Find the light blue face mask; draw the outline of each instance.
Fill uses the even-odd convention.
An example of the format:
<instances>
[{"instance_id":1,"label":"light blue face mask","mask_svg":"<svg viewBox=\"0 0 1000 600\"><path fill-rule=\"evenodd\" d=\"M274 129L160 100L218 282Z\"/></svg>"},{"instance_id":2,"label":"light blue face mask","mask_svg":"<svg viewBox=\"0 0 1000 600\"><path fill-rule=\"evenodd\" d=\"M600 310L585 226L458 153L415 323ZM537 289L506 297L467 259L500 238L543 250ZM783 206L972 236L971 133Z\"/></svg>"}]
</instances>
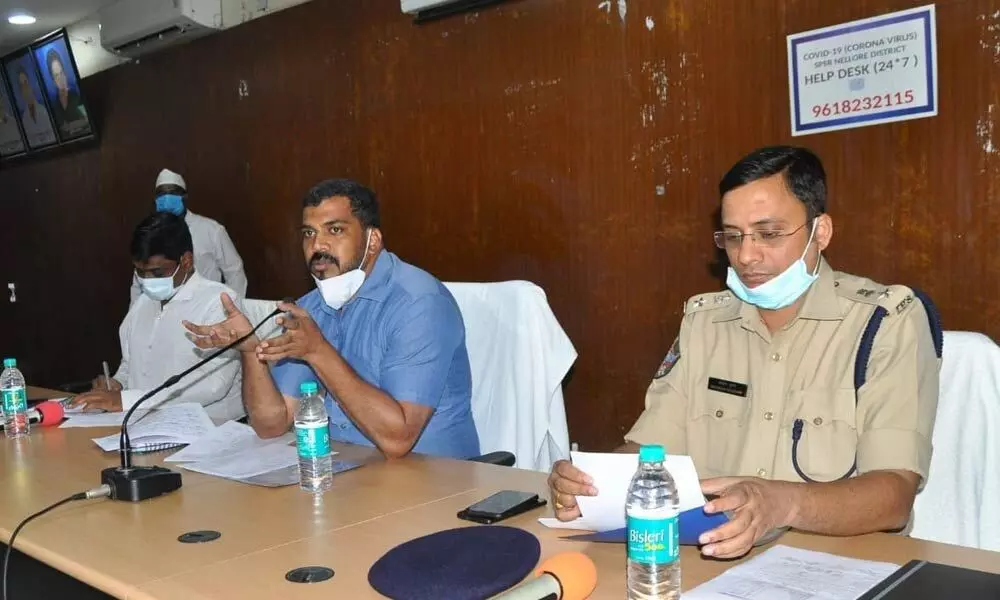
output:
<instances>
[{"instance_id":1,"label":"light blue face mask","mask_svg":"<svg viewBox=\"0 0 1000 600\"><path fill-rule=\"evenodd\" d=\"M180 216L183 214L185 209L182 196L175 194L165 194L158 196L155 200L156 210L159 212L168 212Z\"/></svg>"},{"instance_id":2,"label":"light blue face mask","mask_svg":"<svg viewBox=\"0 0 1000 600\"><path fill-rule=\"evenodd\" d=\"M765 310L777 310L789 306L805 293L812 284L818 278L819 260L817 260L816 272L809 274L804 258L811 244L815 230L817 221L814 219L809 238L802 256L779 275L756 287L750 288L744 285L734 269L730 266L727 272L727 285L736 296L743 301Z\"/></svg>"},{"instance_id":3,"label":"light blue face mask","mask_svg":"<svg viewBox=\"0 0 1000 600\"><path fill-rule=\"evenodd\" d=\"M179 288L174 286L174 277L179 270L179 263L173 274L169 277L151 278L143 278L136 275L141 289L148 297L156 301L166 301L170 299L175 295Z\"/></svg>"}]
</instances>

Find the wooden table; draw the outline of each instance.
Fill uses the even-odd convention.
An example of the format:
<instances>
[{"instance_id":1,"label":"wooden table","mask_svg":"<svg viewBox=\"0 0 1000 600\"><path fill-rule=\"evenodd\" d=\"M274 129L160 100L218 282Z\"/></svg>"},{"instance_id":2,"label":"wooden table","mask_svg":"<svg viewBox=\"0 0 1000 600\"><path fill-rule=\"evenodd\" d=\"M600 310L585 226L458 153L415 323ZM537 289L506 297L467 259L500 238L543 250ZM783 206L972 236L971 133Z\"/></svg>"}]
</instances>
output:
<instances>
[{"instance_id":1,"label":"wooden table","mask_svg":"<svg viewBox=\"0 0 1000 600\"><path fill-rule=\"evenodd\" d=\"M138 504L102 500L73 503L32 522L20 535L16 547L35 558L117 598L202 600L212 598L274 599L341 598L360 599L381 597L367 585L367 570L385 551L408 539L443 529L475 525L455 518L456 512L498 490L513 489L545 493L545 476L541 473L469 462L415 457L388 462L368 449L340 445L341 457L365 461L364 467L336 475L333 489L317 502L296 487L260 488L182 470L184 486L172 494ZM89 439L113 430L40 428L27 439L0 441L0 532L6 538L20 519L60 498L98 485L100 469L117 463L117 454L101 452ZM862 558L902 563L913 557L1000 573L1000 554L882 534L838 539L789 533L779 543ZM569 532L545 529L535 519L549 513L544 508L505 522L533 532L541 541L543 558L568 550L584 550L599 566L599 586L592 599L621 599L624 592L624 545L573 543L559 538ZM682 549L683 582L686 589L713 577L735 563L701 559L694 548ZM289 569L307 565L329 566L337 573L329 582L308 585L285 582L284 575ZM222 538L205 544L181 544L176 538L184 532L203 529L220 530ZM137 456L136 463L155 464L168 455Z\"/></svg>"},{"instance_id":2,"label":"wooden table","mask_svg":"<svg viewBox=\"0 0 1000 600\"><path fill-rule=\"evenodd\" d=\"M60 398L69 396L71 394L57 390L33 386L27 386L26 390L27 396L27 400L30 402L35 402L41 400Z\"/></svg>"}]
</instances>

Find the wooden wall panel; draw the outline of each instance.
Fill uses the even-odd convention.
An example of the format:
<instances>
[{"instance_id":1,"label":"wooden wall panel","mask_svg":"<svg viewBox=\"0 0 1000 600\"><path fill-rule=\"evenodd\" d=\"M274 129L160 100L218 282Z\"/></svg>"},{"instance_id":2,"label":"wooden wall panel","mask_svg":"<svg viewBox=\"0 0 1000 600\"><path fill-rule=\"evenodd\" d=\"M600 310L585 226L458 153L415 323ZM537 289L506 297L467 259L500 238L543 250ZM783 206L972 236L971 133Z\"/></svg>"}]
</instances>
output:
<instances>
[{"instance_id":1,"label":"wooden wall panel","mask_svg":"<svg viewBox=\"0 0 1000 600\"><path fill-rule=\"evenodd\" d=\"M677 331L683 302L689 295L720 288L711 238L719 177L736 159L756 146L794 141L814 148L827 164L836 234L829 258L840 269L922 287L939 303L948 328L1000 333L997 190L1000 176L1000 0L944 0L937 3L941 114L934 118L791 139L789 127L785 35L923 4L911 1L627 0L624 20L615 1L525 0L418 26L401 14L396 0L316 0L307 4L94 76L83 83L102 127L100 146L0 170L2 278L18 281L22 303L0 305L3 353L20 355L32 381L47 384L95 375L103 358L117 358L117 327L128 301L130 228L151 208L150 187L161 166L182 172L190 184L192 209L224 222L246 261L252 297L279 297L309 290L295 233L302 193L321 178L350 175L377 189L382 201L386 242L393 251L447 280L527 279L540 284L581 355L565 388L571 436L586 448L612 448L642 409L644 390ZM237 94L243 80L250 95Z\"/></svg>"}]
</instances>

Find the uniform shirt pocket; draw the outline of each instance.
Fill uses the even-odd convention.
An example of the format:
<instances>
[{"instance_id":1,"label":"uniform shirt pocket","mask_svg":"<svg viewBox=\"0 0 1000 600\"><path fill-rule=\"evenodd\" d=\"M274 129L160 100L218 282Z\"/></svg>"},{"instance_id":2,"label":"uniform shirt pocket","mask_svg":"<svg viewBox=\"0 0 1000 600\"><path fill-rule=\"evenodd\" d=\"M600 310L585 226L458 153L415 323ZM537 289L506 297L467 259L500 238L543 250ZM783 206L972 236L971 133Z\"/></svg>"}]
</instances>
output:
<instances>
[{"instance_id":1,"label":"uniform shirt pocket","mask_svg":"<svg viewBox=\"0 0 1000 600\"><path fill-rule=\"evenodd\" d=\"M793 470L797 464L800 478L804 475L814 481L825 482L838 480L853 470L858 439L856 421L855 390L849 389L811 389L790 393L789 406L793 409L788 411L784 425L788 439L792 441L794 450L792 454ZM794 434L797 421L801 421L801 434L796 445Z\"/></svg>"},{"instance_id":2,"label":"uniform shirt pocket","mask_svg":"<svg viewBox=\"0 0 1000 600\"><path fill-rule=\"evenodd\" d=\"M690 405L690 409L687 439L690 453L697 467L701 477L708 477L732 475L737 472L744 449L748 417L751 404L752 390L744 397L711 390L705 390L694 398Z\"/></svg>"}]
</instances>

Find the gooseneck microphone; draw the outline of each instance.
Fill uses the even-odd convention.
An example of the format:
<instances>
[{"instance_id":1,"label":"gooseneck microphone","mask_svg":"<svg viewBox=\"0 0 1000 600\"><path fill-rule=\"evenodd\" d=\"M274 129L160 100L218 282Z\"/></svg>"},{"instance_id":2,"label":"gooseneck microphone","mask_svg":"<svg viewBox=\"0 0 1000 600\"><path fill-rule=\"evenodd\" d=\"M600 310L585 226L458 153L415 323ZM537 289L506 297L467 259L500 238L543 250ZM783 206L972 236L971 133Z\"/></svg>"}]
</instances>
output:
<instances>
[{"instance_id":1,"label":"gooseneck microphone","mask_svg":"<svg viewBox=\"0 0 1000 600\"><path fill-rule=\"evenodd\" d=\"M277 308L246 334L216 351L186 370L170 377L159 386L144 395L129 408L124 417L121 428L119 446L120 466L107 468L101 471L101 483L110 486L112 499L136 502L174 491L182 486L180 473L158 466L142 466L136 467L132 465L132 450L127 428L129 420L139 406L158 393L176 384L189 374L226 352L234 348L254 335L259 328L282 311ZM294 298L284 298L282 302L294 305Z\"/></svg>"}]
</instances>

